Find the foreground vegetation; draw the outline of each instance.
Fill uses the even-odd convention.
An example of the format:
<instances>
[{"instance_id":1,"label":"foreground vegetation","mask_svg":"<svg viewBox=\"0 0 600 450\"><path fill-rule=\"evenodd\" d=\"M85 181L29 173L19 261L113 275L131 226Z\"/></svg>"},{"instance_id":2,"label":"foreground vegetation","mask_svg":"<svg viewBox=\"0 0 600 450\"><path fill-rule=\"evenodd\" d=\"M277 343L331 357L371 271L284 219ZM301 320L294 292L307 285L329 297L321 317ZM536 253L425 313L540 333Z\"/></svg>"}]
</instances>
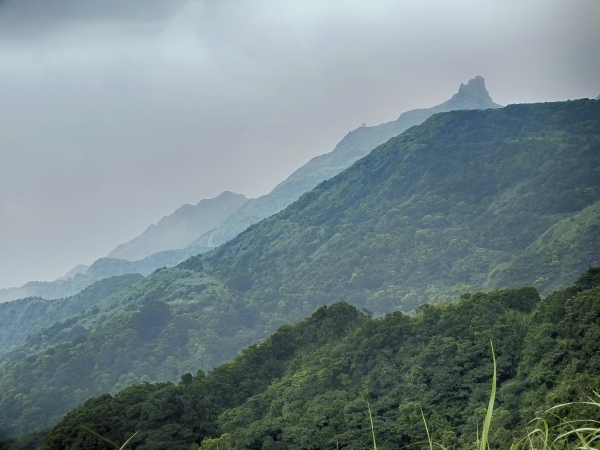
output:
<instances>
[{"instance_id":1,"label":"foreground vegetation","mask_svg":"<svg viewBox=\"0 0 600 450\"><path fill-rule=\"evenodd\" d=\"M562 421L545 410L560 403L589 400L600 385L600 267L585 272L571 287L541 299L533 288L463 295L458 302L421 306L413 317L397 312L376 320L344 303L320 308L313 316L297 325L282 327L261 345L249 347L232 362L215 368L211 373L184 374L178 383L145 383L128 388L115 395L106 394L91 400L65 416L44 441L43 449L111 448L79 425L87 427L116 442L124 442L137 431L127 447L134 449L177 449L204 448L263 449L274 448L299 449L360 449L373 447L369 415L369 404L379 449L408 447L427 448L429 439L450 448L473 448L487 409L495 366L497 374L497 394L489 434L489 448L508 448L526 434L528 419L543 416L549 427L560 426ZM577 403L562 407L562 418L595 417L597 406ZM496 366L489 347L490 338L494 342ZM425 416L430 436L422 423Z\"/></svg>"}]
</instances>

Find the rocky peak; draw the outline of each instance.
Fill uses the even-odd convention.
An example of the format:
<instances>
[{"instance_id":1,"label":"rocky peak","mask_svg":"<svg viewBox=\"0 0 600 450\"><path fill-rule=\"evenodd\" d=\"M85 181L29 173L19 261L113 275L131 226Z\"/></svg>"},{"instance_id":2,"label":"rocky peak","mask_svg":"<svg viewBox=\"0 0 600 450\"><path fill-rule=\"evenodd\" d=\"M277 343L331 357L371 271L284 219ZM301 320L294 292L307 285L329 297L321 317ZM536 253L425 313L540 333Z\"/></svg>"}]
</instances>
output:
<instances>
[{"instance_id":1,"label":"rocky peak","mask_svg":"<svg viewBox=\"0 0 600 450\"><path fill-rule=\"evenodd\" d=\"M489 94L485 86L485 80L482 76L477 76L472 79L468 81L466 85L461 83L458 93L463 95L468 94L472 94L482 96L488 98L490 98Z\"/></svg>"},{"instance_id":2,"label":"rocky peak","mask_svg":"<svg viewBox=\"0 0 600 450\"><path fill-rule=\"evenodd\" d=\"M485 86L485 82L484 78L480 76L476 76L465 84L461 83L459 91L446 103L454 109L474 109L497 108L502 106L493 102Z\"/></svg>"}]
</instances>

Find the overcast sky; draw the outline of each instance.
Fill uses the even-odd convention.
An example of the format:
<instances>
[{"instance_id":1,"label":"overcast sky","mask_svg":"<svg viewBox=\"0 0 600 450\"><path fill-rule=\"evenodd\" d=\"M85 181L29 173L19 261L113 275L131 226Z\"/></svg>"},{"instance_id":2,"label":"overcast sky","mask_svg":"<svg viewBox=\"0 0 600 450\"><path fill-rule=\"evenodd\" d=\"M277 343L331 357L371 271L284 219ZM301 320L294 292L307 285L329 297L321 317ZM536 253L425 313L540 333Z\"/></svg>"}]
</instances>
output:
<instances>
[{"instance_id":1,"label":"overcast sky","mask_svg":"<svg viewBox=\"0 0 600 450\"><path fill-rule=\"evenodd\" d=\"M194 204L228 189L253 198L266 193L312 157L330 151L346 133L362 124L374 125L397 118L401 112L444 102L472 77L481 74L494 101L502 104L596 97L600 92L600 0L432 0L304 1L70 0L0 0L0 287L17 286L31 280L53 280L79 263L89 264L187 202Z\"/></svg>"}]
</instances>

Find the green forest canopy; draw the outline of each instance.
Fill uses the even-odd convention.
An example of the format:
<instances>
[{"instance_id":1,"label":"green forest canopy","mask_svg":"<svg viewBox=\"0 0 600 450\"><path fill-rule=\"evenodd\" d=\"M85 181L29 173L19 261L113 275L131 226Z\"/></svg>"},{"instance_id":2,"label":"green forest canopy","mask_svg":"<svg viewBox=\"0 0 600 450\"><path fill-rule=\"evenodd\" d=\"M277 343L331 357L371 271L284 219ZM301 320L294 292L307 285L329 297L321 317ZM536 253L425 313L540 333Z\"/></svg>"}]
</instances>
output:
<instances>
[{"instance_id":1,"label":"green forest canopy","mask_svg":"<svg viewBox=\"0 0 600 450\"><path fill-rule=\"evenodd\" d=\"M499 386L490 440L493 448L506 448L515 438L523 435L526 422L556 403L583 399L600 385L600 325L596 319L600 314L600 267L585 272L572 286L541 299L533 288L463 295L458 302L421 306L413 317L397 312L373 320L344 302L318 309L311 317L294 326L283 326L262 344L249 347L231 362L220 366L208 373L184 374L178 383L145 383L128 388L113 396L106 394L91 400L65 416L45 440L43 450L102 448L104 444L78 426L83 423L119 443L137 431L130 449L189 449L200 443L203 449L220 442L220 448L250 449L271 448L301 449L366 448L371 444L366 401L371 403L379 448L398 448L426 441L420 410L424 412L434 439L452 448L471 448L487 406L493 369L489 340L493 339L496 354ZM573 407L566 414L575 415L582 412Z\"/></svg>"}]
</instances>

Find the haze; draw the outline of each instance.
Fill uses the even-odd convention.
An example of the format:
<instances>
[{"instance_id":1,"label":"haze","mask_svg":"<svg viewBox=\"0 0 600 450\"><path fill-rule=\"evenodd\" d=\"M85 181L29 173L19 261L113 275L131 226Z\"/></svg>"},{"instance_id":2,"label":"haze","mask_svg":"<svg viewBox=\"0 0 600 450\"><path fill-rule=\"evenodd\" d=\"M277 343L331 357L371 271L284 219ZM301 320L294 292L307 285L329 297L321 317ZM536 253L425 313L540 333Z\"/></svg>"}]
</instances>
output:
<instances>
[{"instance_id":1,"label":"haze","mask_svg":"<svg viewBox=\"0 0 600 450\"><path fill-rule=\"evenodd\" d=\"M600 4L597 0L531 1L341 1L337 2L133 0L15 0L0 3L0 287L17 286L31 280L54 280L79 263L89 264L185 203L196 203L228 189L252 197L263 195L312 157L330 151L347 132L363 124L373 125L395 119L401 112L444 102L474 75L483 75L492 98L500 104L564 100L600 95Z\"/></svg>"}]
</instances>

